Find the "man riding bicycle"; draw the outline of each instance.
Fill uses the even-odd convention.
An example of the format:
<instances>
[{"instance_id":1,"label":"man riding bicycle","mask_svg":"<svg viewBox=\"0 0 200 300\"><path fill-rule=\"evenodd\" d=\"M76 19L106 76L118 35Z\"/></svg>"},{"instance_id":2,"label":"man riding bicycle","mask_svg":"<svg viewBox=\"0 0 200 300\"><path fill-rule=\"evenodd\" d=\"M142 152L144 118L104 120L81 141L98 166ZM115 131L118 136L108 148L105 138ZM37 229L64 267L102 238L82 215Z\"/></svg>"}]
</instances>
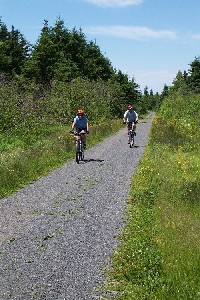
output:
<instances>
[{"instance_id":1,"label":"man riding bicycle","mask_svg":"<svg viewBox=\"0 0 200 300\"><path fill-rule=\"evenodd\" d=\"M129 132L129 130L133 130L135 135L137 134L135 132L136 128L136 124L138 121L138 114L137 112L133 110L133 106L130 103L127 107L127 110L125 111L123 119L124 123L127 123L128 134ZM128 142L129 144L129 139Z\"/></svg>"},{"instance_id":2,"label":"man riding bicycle","mask_svg":"<svg viewBox=\"0 0 200 300\"><path fill-rule=\"evenodd\" d=\"M72 133L75 127L76 129L76 130L79 134L82 130L86 133L82 134L83 146L85 149L86 147L86 134L89 134L89 127L88 120L84 114L84 110L80 109L78 109L77 112L77 114L73 121L72 125L72 129L71 131Z\"/></svg>"}]
</instances>

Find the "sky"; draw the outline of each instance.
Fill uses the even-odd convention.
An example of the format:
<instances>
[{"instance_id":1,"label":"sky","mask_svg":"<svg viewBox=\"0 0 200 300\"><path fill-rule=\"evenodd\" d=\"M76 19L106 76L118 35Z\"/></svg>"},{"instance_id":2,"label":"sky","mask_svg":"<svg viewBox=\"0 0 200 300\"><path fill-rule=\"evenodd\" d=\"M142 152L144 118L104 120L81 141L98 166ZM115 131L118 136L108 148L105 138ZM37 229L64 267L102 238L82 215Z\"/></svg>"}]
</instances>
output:
<instances>
[{"instance_id":1,"label":"sky","mask_svg":"<svg viewBox=\"0 0 200 300\"><path fill-rule=\"evenodd\" d=\"M171 86L178 72L189 71L191 62L200 55L200 0L99 0L0 0L0 18L10 31L13 26L20 31L28 42L35 44L40 34L45 20L48 20L49 26L54 26L56 21L59 18L64 21L64 26L71 31L73 28L82 29L87 41L95 41L100 48L101 52L111 63L114 68L121 71L126 74L138 84L142 93L146 86L150 92L151 88L154 93L162 91L165 84Z\"/></svg>"}]
</instances>

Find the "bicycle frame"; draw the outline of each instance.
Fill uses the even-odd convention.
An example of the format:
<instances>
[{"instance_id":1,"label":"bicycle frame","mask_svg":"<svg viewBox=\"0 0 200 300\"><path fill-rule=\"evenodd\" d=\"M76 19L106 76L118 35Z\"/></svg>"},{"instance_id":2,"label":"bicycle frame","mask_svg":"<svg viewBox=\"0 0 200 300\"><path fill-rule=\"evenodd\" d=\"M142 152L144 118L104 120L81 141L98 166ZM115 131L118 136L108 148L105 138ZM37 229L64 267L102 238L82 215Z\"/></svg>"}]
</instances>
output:
<instances>
[{"instance_id":1,"label":"bicycle frame","mask_svg":"<svg viewBox=\"0 0 200 300\"><path fill-rule=\"evenodd\" d=\"M135 133L136 125L134 123L130 122L128 122L127 125L128 131L128 135L130 148L132 148L134 145L134 141Z\"/></svg>"},{"instance_id":2,"label":"bicycle frame","mask_svg":"<svg viewBox=\"0 0 200 300\"><path fill-rule=\"evenodd\" d=\"M80 161L84 159L84 155L83 140L82 141L83 134L86 134L85 131L82 130L82 131L78 133L79 132L74 132L74 135L76 139L75 144L76 160L77 163L79 164Z\"/></svg>"}]
</instances>

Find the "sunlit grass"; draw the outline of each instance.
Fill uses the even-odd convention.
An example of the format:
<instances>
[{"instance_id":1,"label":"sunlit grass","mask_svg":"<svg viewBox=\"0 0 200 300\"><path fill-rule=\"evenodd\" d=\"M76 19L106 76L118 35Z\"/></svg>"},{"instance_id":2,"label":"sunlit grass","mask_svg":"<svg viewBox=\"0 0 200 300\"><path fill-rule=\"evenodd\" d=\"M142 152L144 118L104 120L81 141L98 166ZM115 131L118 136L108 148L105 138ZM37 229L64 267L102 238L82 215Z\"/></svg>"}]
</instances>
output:
<instances>
[{"instance_id":1,"label":"sunlit grass","mask_svg":"<svg viewBox=\"0 0 200 300\"><path fill-rule=\"evenodd\" d=\"M112 269L109 273L109 278L106 288L105 299L162 300L186 300L191 299L196 300L200 299L200 176L199 172L200 160L200 125L199 121L200 109L200 100L198 96L190 99L169 99L164 103L154 120L149 143L144 156L135 175L132 180L131 191L129 195L127 213L127 224L121 238L121 244L112 258ZM188 125L185 120L187 115Z\"/></svg>"}]
</instances>

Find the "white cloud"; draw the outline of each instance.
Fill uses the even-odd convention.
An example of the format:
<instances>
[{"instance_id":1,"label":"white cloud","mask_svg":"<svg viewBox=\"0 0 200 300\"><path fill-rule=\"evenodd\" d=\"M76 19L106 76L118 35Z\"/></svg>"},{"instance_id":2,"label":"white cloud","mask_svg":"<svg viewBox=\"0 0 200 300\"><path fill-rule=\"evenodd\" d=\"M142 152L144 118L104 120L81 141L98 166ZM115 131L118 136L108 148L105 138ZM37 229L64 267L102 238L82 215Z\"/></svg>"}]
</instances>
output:
<instances>
[{"instance_id":1,"label":"white cloud","mask_svg":"<svg viewBox=\"0 0 200 300\"><path fill-rule=\"evenodd\" d=\"M192 39L200 40L200 33L196 33L196 34L191 35Z\"/></svg>"},{"instance_id":2,"label":"white cloud","mask_svg":"<svg viewBox=\"0 0 200 300\"><path fill-rule=\"evenodd\" d=\"M86 1L99 6L106 7L110 7L114 6L123 7L131 5L135 5L139 4L143 2L143 0L84 0Z\"/></svg>"},{"instance_id":3,"label":"white cloud","mask_svg":"<svg viewBox=\"0 0 200 300\"><path fill-rule=\"evenodd\" d=\"M95 27L90 27L85 29L86 32L91 34L98 34L117 37L129 39L133 39L140 40L146 38L153 38L158 39L162 38L175 39L176 37L176 33L172 31L166 30L155 30L150 28L139 26L99 26Z\"/></svg>"}]
</instances>

